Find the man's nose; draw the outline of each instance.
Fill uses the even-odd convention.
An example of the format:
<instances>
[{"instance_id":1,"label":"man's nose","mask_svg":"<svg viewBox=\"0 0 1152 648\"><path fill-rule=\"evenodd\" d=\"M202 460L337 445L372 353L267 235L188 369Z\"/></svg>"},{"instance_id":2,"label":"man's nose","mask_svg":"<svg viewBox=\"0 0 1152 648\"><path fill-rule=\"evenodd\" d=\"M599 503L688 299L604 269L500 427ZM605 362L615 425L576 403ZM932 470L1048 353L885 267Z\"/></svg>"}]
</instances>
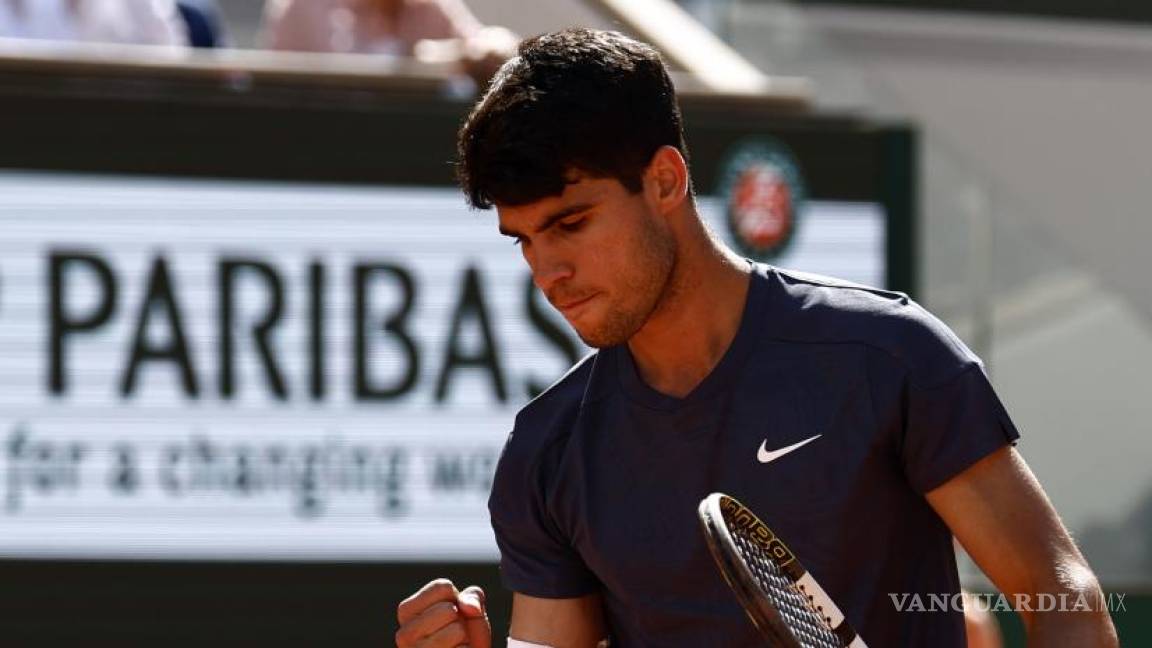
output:
<instances>
[{"instance_id":1,"label":"man's nose","mask_svg":"<svg viewBox=\"0 0 1152 648\"><path fill-rule=\"evenodd\" d=\"M529 260L534 282L538 288L547 295L555 285L572 277L573 273L573 267L569 259L550 251L535 249Z\"/></svg>"}]
</instances>

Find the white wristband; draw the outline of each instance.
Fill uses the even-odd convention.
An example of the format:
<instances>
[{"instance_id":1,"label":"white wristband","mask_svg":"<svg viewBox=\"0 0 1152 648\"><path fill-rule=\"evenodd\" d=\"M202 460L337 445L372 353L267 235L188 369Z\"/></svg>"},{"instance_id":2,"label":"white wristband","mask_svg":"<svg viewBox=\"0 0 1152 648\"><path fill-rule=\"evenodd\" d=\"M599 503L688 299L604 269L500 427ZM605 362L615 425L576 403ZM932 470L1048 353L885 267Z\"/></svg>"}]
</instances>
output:
<instances>
[{"instance_id":1,"label":"white wristband","mask_svg":"<svg viewBox=\"0 0 1152 648\"><path fill-rule=\"evenodd\" d=\"M523 641L508 637L507 642L507 648L554 648L550 646ZM609 641L606 639L597 643L597 648L609 648Z\"/></svg>"}]
</instances>

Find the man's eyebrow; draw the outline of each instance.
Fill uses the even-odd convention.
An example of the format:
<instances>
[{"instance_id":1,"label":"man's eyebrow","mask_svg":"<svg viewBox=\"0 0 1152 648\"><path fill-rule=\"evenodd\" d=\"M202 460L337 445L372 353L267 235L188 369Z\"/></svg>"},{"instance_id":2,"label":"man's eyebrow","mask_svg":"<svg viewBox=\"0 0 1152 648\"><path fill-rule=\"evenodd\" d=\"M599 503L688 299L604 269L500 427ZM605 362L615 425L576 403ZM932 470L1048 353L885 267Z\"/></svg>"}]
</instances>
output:
<instances>
[{"instance_id":1,"label":"man's eyebrow","mask_svg":"<svg viewBox=\"0 0 1152 648\"><path fill-rule=\"evenodd\" d=\"M563 208L547 216L540 225L535 228L536 233L542 232L550 227L557 221L578 213L589 210L595 206L595 203L588 202L586 203L580 203ZM514 230L500 226L498 231L503 235L515 238L521 237L520 233Z\"/></svg>"}]
</instances>

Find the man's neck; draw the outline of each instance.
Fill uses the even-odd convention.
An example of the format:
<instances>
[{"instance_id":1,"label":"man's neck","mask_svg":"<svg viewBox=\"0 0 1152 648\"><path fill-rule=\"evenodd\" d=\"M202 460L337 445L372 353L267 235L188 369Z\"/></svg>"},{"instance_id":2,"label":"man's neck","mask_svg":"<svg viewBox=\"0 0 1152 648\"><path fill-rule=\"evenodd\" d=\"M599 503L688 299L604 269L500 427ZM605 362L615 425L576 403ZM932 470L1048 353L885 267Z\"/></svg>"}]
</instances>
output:
<instances>
[{"instance_id":1,"label":"man's neck","mask_svg":"<svg viewBox=\"0 0 1152 648\"><path fill-rule=\"evenodd\" d=\"M709 237L706 245L686 252L678 262L665 302L661 304L641 329L627 343L640 376L653 389L673 397L684 397L705 379L717 365L734 340L742 319L750 282L750 269L748 263Z\"/></svg>"}]
</instances>

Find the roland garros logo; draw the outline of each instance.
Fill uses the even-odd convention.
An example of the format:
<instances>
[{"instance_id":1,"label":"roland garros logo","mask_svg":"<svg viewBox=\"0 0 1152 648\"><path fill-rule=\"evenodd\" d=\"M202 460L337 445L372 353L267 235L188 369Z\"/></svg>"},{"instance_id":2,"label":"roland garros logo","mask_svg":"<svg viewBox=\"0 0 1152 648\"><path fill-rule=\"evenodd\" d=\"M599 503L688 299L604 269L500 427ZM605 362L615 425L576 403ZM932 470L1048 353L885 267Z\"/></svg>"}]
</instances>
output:
<instances>
[{"instance_id":1,"label":"roland garros logo","mask_svg":"<svg viewBox=\"0 0 1152 648\"><path fill-rule=\"evenodd\" d=\"M732 242L743 254L758 260L769 260L779 256L789 247L799 224L799 216L807 195L797 162L791 152L781 144L769 138L756 138L739 143L729 154L723 166L719 186L720 197L726 201L726 221Z\"/></svg>"}]
</instances>

